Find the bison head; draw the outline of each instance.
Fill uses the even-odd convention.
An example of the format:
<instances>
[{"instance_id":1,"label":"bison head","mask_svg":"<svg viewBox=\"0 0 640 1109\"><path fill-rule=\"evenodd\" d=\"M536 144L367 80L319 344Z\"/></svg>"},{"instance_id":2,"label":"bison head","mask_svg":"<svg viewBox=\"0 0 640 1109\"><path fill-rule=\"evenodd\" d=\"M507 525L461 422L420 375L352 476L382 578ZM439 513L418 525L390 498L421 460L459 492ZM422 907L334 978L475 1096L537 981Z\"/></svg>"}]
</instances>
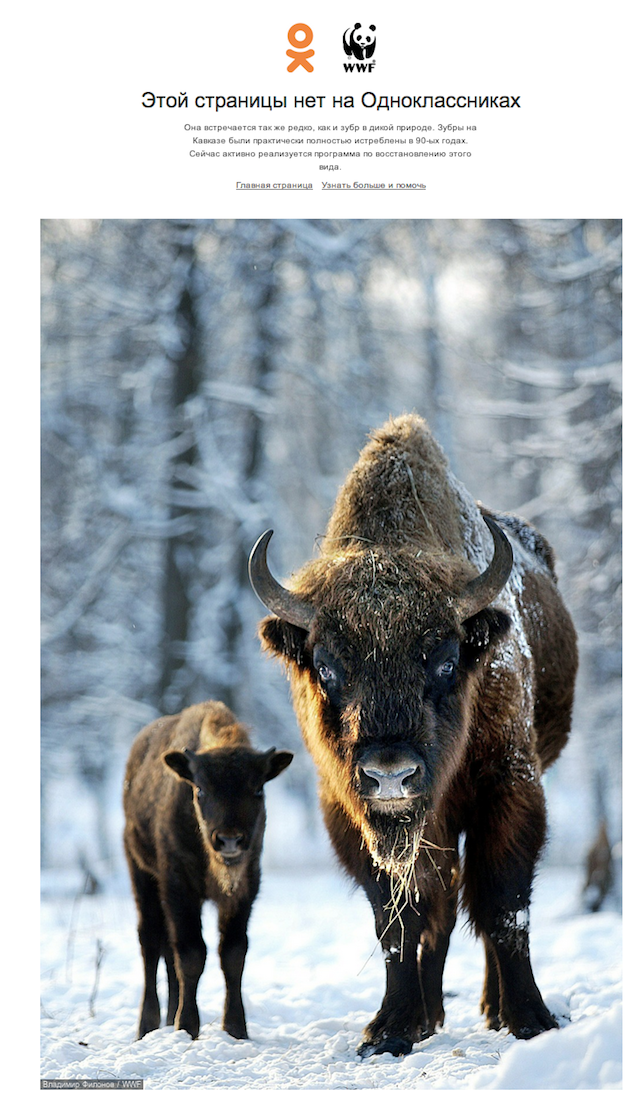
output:
<instances>
[{"instance_id":1,"label":"bison head","mask_svg":"<svg viewBox=\"0 0 640 1109\"><path fill-rule=\"evenodd\" d=\"M232 868L243 862L251 850L255 850L257 838L262 835L265 819L264 784L279 775L291 762L293 754L287 751L276 751L274 747L263 753L247 747L227 748L223 746L197 753L187 749L168 751L164 756L164 762L174 775L189 783L193 789L195 811L205 843L219 863Z\"/></svg>"},{"instance_id":2,"label":"bison head","mask_svg":"<svg viewBox=\"0 0 640 1109\"><path fill-rule=\"evenodd\" d=\"M340 805L364 838L375 861L391 873L400 873L412 864L425 831L426 814L436 812L465 751L471 700L468 693L483 656L509 630L509 617L490 606L510 576L512 548L497 523L486 519L494 538L494 558L482 574L471 577L472 569L466 559L409 548L388 549L360 542L312 561L296 577L293 590L284 588L270 573L266 556L271 530L260 537L250 557L249 572L254 591L273 614L260 623L261 643L290 667L295 706L304 739L319 769L324 807Z\"/></svg>"}]
</instances>

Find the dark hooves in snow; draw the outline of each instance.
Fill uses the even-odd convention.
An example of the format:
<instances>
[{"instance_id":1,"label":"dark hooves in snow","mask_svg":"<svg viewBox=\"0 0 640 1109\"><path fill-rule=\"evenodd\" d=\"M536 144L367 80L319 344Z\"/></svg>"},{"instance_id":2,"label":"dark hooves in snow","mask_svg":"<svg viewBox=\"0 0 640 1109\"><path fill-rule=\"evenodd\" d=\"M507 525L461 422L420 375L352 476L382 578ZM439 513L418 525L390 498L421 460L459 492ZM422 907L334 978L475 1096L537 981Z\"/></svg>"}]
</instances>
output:
<instances>
[{"instance_id":1,"label":"dark hooves in snow","mask_svg":"<svg viewBox=\"0 0 640 1109\"><path fill-rule=\"evenodd\" d=\"M548 1020L541 1022L537 1022L534 1024L526 1024L510 1029L516 1038L527 1040L535 1037L543 1032L551 1030L558 1029L559 1025L556 1019L550 1015Z\"/></svg>"},{"instance_id":2,"label":"dark hooves in snow","mask_svg":"<svg viewBox=\"0 0 640 1109\"><path fill-rule=\"evenodd\" d=\"M357 1050L358 1056L363 1059L376 1055L388 1053L396 1057L407 1055L412 1051L413 1044L405 1038L394 1036L384 1037L379 1043L373 1043L365 1041L360 1044Z\"/></svg>"}]
</instances>

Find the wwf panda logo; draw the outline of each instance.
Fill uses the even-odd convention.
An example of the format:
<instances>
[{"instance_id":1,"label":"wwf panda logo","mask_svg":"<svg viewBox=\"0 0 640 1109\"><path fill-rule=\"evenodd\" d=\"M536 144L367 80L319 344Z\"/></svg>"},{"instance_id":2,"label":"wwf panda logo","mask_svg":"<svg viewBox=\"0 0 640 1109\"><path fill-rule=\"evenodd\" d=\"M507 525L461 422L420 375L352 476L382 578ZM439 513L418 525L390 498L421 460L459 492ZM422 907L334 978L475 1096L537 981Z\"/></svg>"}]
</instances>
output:
<instances>
[{"instance_id":1,"label":"wwf panda logo","mask_svg":"<svg viewBox=\"0 0 640 1109\"><path fill-rule=\"evenodd\" d=\"M376 42L375 32L377 28L373 24L363 30L361 23L355 23L353 27L346 30L343 36L343 47L347 56L353 56L356 60L361 61L371 58L375 50Z\"/></svg>"}]
</instances>

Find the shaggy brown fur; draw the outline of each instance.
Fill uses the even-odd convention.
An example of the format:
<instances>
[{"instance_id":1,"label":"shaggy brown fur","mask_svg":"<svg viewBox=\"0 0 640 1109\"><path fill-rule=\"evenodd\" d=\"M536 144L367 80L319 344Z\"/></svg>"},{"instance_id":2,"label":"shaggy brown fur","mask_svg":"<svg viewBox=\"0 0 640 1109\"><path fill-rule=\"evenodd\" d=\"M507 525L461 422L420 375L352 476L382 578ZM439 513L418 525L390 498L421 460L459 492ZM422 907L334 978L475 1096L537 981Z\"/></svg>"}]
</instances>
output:
<instances>
[{"instance_id":1,"label":"shaggy brown fur","mask_svg":"<svg viewBox=\"0 0 640 1109\"><path fill-rule=\"evenodd\" d=\"M529 1037L557 1025L538 993L529 962L528 914L533 874L545 837L545 804L539 777L567 741L577 660L574 629L556 588L552 552L546 540L521 519L496 516L515 550L511 578L495 601L466 619L458 615L460 595L492 558L491 537L477 505L450 472L445 458L421 418L405 415L373 433L338 496L319 557L296 573L290 588L314 616L303 628L275 615L262 621L260 632L264 647L288 665L298 723L318 769L320 798L327 828L340 861L370 897L387 967L387 990L380 1010L365 1030L359 1053L407 1053L415 1041L432 1032L443 1021L442 974L460 884L470 920L486 945L487 971L481 1006L491 1027L506 1025L517 1037ZM465 866L459 876L458 841L465 835Z\"/></svg>"},{"instance_id":2,"label":"shaggy brown fur","mask_svg":"<svg viewBox=\"0 0 640 1109\"><path fill-rule=\"evenodd\" d=\"M289 751L258 752L251 747L247 731L223 703L210 701L187 708L180 714L159 719L142 730L134 742L127 765L124 787L125 828L124 844L137 906L145 982L138 1028L138 1039L159 1026L160 1014L156 987L157 966L161 956L165 958L169 989L167 1022L197 1038L200 1024L196 1000L197 984L204 968L206 949L202 936L201 911L204 900L213 900L218 907L219 955L227 989L221 1026L235 1038L247 1038L241 983L247 945L247 925L260 880L260 858L265 825L264 783L282 773L293 757Z\"/></svg>"}]
</instances>

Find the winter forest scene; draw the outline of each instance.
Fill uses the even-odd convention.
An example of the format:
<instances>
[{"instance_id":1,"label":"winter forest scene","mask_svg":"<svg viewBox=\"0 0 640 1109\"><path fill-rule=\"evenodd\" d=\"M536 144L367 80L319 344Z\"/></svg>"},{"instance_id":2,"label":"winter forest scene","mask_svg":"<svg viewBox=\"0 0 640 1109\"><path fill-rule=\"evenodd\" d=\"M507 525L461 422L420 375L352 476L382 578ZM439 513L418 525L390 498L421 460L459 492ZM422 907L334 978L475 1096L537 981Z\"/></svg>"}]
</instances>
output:
<instances>
[{"instance_id":1,"label":"winter forest scene","mask_svg":"<svg viewBox=\"0 0 640 1109\"><path fill-rule=\"evenodd\" d=\"M42 436L41 1035L41 1080L143 1080L145 1090L360 1090L622 1090L621 303L621 221L590 219L519 220L339 219L53 219L42 221ZM578 633L579 664L570 740L542 778L548 826L532 889L530 943L534 978L555 1025L528 1039L487 1023L481 1011L486 954L461 902L444 970L444 1022L405 1052L357 1052L385 992L385 959L367 896L336 859L318 803L318 771L300 733L287 669L261 647L257 625L269 614L252 588L247 563L258 538L272 528L268 567L281 584L319 553L337 494L374 430L406 413L423 418L473 502L527 520L553 547L558 588ZM260 888L251 911L242 988L248 1039L223 1030L225 983L218 953L218 907L209 899L202 910L207 962L198 986L199 1036L165 1022L172 977L157 967L161 1023L138 1038L144 978L135 903L123 845L125 767L136 734L154 721L204 701L223 702L246 728L257 751L292 751L293 761L264 784L266 819Z\"/></svg>"}]
</instances>

